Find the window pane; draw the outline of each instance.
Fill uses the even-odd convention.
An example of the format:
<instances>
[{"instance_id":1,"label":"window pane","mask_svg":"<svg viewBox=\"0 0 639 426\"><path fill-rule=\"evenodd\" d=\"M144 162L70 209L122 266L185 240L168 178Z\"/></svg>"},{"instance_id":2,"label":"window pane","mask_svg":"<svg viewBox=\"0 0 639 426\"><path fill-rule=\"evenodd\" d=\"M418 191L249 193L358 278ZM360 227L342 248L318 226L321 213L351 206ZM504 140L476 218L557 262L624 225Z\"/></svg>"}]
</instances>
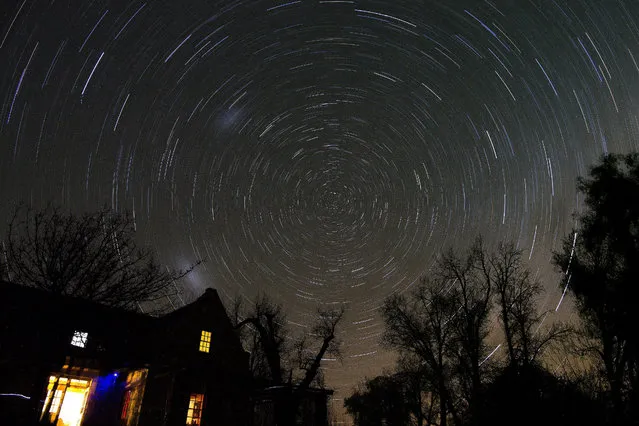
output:
<instances>
[{"instance_id":1,"label":"window pane","mask_svg":"<svg viewBox=\"0 0 639 426\"><path fill-rule=\"evenodd\" d=\"M211 332L203 330L202 329L201 336L199 347L199 351L208 353L210 351L211 333Z\"/></svg>"},{"instance_id":2,"label":"window pane","mask_svg":"<svg viewBox=\"0 0 639 426\"><path fill-rule=\"evenodd\" d=\"M189 401L189 408L187 412L186 425L200 425L201 421L203 406L204 394L191 394Z\"/></svg>"},{"instance_id":3,"label":"window pane","mask_svg":"<svg viewBox=\"0 0 639 426\"><path fill-rule=\"evenodd\" d=\"M88 337L88 333L86 332L78 331L74 331L74 333L71 341L71 345L83 348L86 346L87 341Z\"/></svg>"}]
</instances>

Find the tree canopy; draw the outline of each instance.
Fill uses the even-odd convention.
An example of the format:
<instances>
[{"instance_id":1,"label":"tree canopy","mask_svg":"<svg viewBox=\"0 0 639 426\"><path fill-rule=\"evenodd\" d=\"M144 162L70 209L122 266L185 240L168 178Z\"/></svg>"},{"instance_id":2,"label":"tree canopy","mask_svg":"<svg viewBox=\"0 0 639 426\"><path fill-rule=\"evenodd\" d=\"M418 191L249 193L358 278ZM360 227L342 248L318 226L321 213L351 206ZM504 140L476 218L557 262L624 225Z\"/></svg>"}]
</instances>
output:
<instances>
[{"instance_id":1,"label":"tree canopy","mask_svg":"<svg viewBox=\"0 0 639 426\"><path fill-rule=\"evenodd\" d=\"M584 325L584 332L590 340L583 350L594 354L608 388L611 415L613 423L622 423L632 419L639 420L639 376L638 351L639 335L636 331L639 315L635 301L636 288L639 275L639 153L606 155L590 169L588 176L579 178L577 188L584 197L584 208L576 214L576 228L564 239L562 249L554 254L553 262L564 277L564 285L574 294Z\"/></svg>"},{"instance_id":2,"label":"tree canopy","mask_svg":"<svg viewBox=\"0 0 639 426\"><path fill-rule=\"evenodd\" d=\"M189 273L195 265L185 270L174 270L156 262L152 250L138 245L135 239L135 225L132 216L103 209L98 211L79 214L67 213L52 205L40 210L23 207L17 208L9 224L4 241L5 248L0 269L8 280L52 293L92 300L106 305L135 310L139 308L139 303L160 298L175 290L175 281Z\"/></svg>"},{"instance_id":3,"label":"tree canopy","mask_svg":"<svg viewBox=\"0 0 639 426\"><path fill-rule=\"evenodd\" d=\"M321 366L326 356L340 357L341 340L338 335L338 328L344 316L345 308L331 309L318 308L315 316L308 328L308 332L300 335L293 335L289 330L285 313L282 307L265 294L261 294L247 307L239 296L235 299L231 316L238 334L250 356L249 362L256 388L281 388L290 392L287 397L274 401L274 416L278 425L287 426L295 424L295 417L301 402L308 390L313 387L324 388Z\"/></svg>"},{"instance_id":4,"label":"tree canopy","mask_svg":"<svg viewBox=\"0 0 639 426\"><path fill-rule=\"evenodd\" d=\"M563 240L561 249L553 254L553 262L561 276L563 294L573 294L581 321L570 325L549 318L550 312L540 309L538 303L545 289L530 273L519 249L511 242L498 243L495 250L488 250L480 239L464 251L449 250L443 253L425 275L423 281L407 292L390 296L381 308L386 327L383 342L400 356L396 373L368 380L346 399L346 407L354 416L356 425L377 424L375 418L395 419L396 424L436 425L533 424L601 424L616 426L639 424L639 334L636 329L639 319L635 296L639 269L639 153L605 155L576 183L582 205L575 215L575 227ZM415 401L420 410L411 405L393 405L403 417L391 417L381 396L380 383L386 384L389 399L398 399L390 390L399 389L405 402ZM488 354L487 339L497 327L503 340ZM551 343L561 354L561 360L549 358ZM418 375L400 376L409 371L418 371ZM415 384L419 392L411 391L410 383ZM492 312L498 321L492 321ZM501 348L501 354L493 356Z\"/></svg>"},{"instance_id":5,"label":"tree canopy","mask_svg":"<svg viewBox=\"0 0 639 426\"><path fill-rule=\"evenodd\" d=\"M407 399L405 386L409 383L404 378L397 375L381 375L367 381L349 397L345 398L344 405L347 411L354 417L356 426L403 426L408 424L410 416L410 407Z\"/></svg>"},{"instance_id":6,"label":"tree canopy","mask_svg":"<svg viewBox=\"0 0 639 426\"><path fill-rule=\"evenodd\" d=\"M400 362L392 380L401 380L408 413L417 425L474 425L499 414L494 411L487 412L487 398L499 389L499 377L504 377L506 371L515 378L527 371L543 376L547 374L539 360L550 344L569 334L569 327L548 321L547 327L541 328L549 312L539 309L538 300L544 289L531 275L522 258L522 251L511 242L502 242L490 249L479 236L471 246L464 250L449 249L442 254L420 283L404 294L395 294L386 299L382 309L385 326L383 344L399 353ZM356 424L363 425L370 418L367 407L377 413L380 409L379 404L371 404L379 393L372 386L378 382L368 381L347 400L349 411L356 415ZM502 345L489 344L491 336L503 336L503 349L498 361L492 358ZM528 408L532 408L535 400L530 398ZM512 379L509 383L523 383Z\"/></svg>"}]
</instances>

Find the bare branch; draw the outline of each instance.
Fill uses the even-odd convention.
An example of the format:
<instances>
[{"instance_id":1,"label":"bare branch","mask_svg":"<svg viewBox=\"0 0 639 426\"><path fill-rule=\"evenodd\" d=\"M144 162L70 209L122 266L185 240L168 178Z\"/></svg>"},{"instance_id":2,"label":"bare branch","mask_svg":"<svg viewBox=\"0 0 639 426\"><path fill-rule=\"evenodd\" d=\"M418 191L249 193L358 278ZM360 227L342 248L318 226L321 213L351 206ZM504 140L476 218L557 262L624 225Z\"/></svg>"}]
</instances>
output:
<instances>
[{"instance_id":1,"label":"bare branch","mask_svg":"<svg viewBox=\"0 0 639 426\"><path fill-rule=\"evenodd\" d=\"M150 250L138 247L134 238L135 233L132 218L126 214L120 214L104 209L97 212L78 215L61 212L57 207L50 206L38 211L23 207L17 208L8 227L5 255L6 273L15 282L54 293L92 300L106 305L135 310L140 302L161 298L166 295L173 283L190 273L201 261L195 263L185 270L175 270L163 267L156 263Z\"/></svg>"}]
</instances>

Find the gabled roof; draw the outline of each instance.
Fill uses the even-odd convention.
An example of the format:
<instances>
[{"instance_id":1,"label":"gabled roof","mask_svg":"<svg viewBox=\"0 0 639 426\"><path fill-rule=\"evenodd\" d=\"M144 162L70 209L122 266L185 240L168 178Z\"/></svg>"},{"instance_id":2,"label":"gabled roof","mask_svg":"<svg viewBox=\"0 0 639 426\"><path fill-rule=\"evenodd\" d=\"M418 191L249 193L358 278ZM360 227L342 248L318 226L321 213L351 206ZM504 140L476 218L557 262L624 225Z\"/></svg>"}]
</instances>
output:
<instances>
[{"instance_id":1,"label":"gabled roof","mask_svg":"<svg viewBox=\"0 0 639 426\"><path fill-rule=\"evenodd\" d=\"M167 328L173 325L180 327L186 324L199 327L198 332L204 329L213 330L217 338L217 347L224 347L228 350L244 353L241 343L228 316L225 308L216 290L208 287L201 296L193 302L161 317L157 320L162 324L166 324Z\"/></svg>"},{"instance_id":2,"label":"gabled roof","mask_svg":"<svg viewBox=\"0 0 639 426\"><path fill-rule=\"evenodd\" d=\"M81 316L118 318L118 322L125 321L131 323L141 322L150 323L159 320L173 320L185 315L196 307L205 304L213 305L215 310L226 316L226 311L215 289L207 288L201 296L193 302L161 316L157 317L142 313L105 305L94 301L72 296L52 293L36 288L7 281L0 280L0 306L23 307L30 310L39 305L51 305L64 306L73 309L76 317Z\"/></svg>"},{"instance_id":3,"label":"gabled roof","mask_svg":"<svg viewBox=\"0 0 639 426\"><path fill-rule=\"evenodd\" d=\"M177 318L185 314L191 310L195 306L201 305L205 303L214 305L216 309L221 308L224 313L226 312L222 303L217 293L217 291L209 287L204 292L204 293L193 302L168 313L159 318Z\"/></svg>"}]
</instances>

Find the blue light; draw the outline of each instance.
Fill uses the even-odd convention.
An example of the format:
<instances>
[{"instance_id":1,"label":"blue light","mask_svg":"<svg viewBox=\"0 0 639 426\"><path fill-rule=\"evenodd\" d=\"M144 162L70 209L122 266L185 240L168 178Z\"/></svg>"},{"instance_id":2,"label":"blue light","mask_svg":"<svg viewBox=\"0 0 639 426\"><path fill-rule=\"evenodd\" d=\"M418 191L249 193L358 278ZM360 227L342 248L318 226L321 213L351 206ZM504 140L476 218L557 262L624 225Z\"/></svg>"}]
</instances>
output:
<instances>
[{"instance_id":1,"label":"blue light","mask_svg":"<svg viewBox=\"0 0 639 426\"><path fill-rule=\"evenodd\" d=\"M118 378L118 372L113 372L115 373L110 373L104 376L97 377L96 394L99 399L101 395L105 395L109 393L114 391Z\"/></svg>"}]
</instances>

